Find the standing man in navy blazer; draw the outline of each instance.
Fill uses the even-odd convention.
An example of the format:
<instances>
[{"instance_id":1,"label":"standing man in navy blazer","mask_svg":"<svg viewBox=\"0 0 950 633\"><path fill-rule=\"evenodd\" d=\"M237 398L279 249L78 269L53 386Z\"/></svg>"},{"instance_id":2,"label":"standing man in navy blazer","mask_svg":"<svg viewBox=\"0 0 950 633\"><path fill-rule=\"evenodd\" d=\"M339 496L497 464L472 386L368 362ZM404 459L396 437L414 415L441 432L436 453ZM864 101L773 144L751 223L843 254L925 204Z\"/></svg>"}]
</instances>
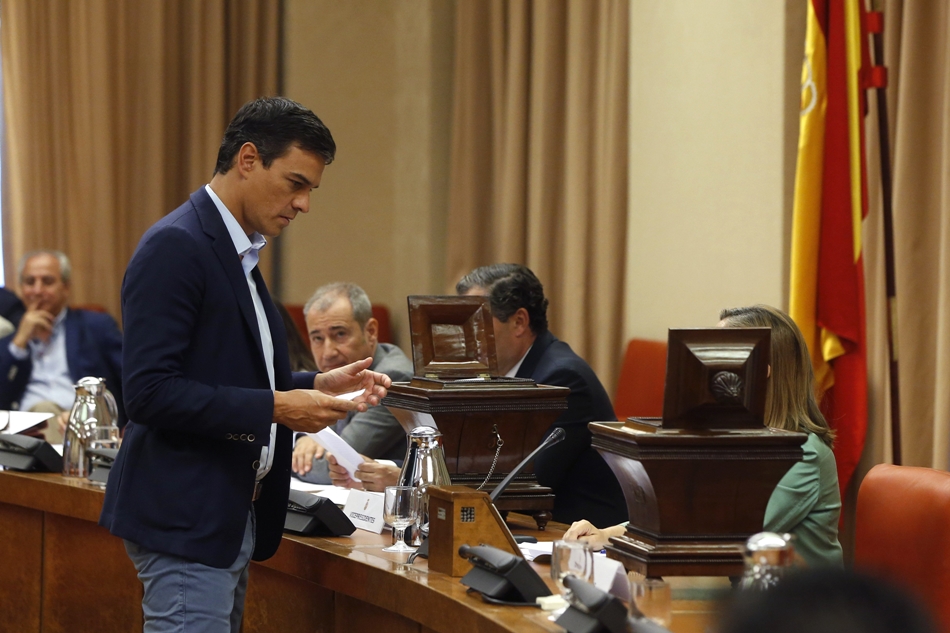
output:
<instances>
[{"instance_id":1,"label":"standing man in navy blazer","mask_svg":"<svg viewBox=\"0 0 950 633\"><path fill-rule=\"evenodd\" d=\"M143 583L144 631L239 632L242 619L249 561L270 558L280 543L289 490L292 431L315 432L356 410L377 404L392 381L368 369L371 358L322 374L291 373L284 327L256 265L266 237L276 236L300 213L308 213L311 190L319 186L325 166L333 160L336 146L328 129L312 112L286 98L262 98L245 104L227 127L211 183L192 194L190 200L147 230L129 264L123 284L125 402L130 421L108 483L100 524L122 539ZM333 397L364 389L354 401Z\"/></svg>"},{"instance_id":2,"label":"standing man in navy blazer","mask_svg":"<svg viewBox=\"0 0 950 633\"><path fill-rule=\"evenodd\" d=\"M26 308L14 332L0 340L0 409L30 410L57 413L63 412L63 423L75 399L74 385L81 377L92 376L104 378L118 405L120 427L126 421L122 401L121 366L122 336L114 319L109 314L68 308L71 284L71 265L66 255L58 251L43 250L26 253L18 263L18 289ZM53 443L62 443L62 435L57 424L52 422L46 430L46 438Z\"/></svg>"},{"instance_id":3,"label":"standing man in navy blazer","mask_svg":"<svg viewBox=\"0 0 950 633\"><path fill-rule=\"evenodd\" d=\"M628 520L626 504L621 487L605 461L591 445L592 436L587 423L594 421L610 421L616 418L607 393L591 367L564 342L557 339L548 329L546 311L548 303L541 282L529 268L515 264L495 264L475 269L458 282L456 289L459 295L483 295L489 298L492 314L499 372L512 377L531 378L537 383L570 388L568 407L552 425L550 431L560 426L566 433L566 439L537 455L534 467L539 483L552 488L555 494L554 520L567 523L594 516L608 526Z\"/></svg>"}]
</instances>

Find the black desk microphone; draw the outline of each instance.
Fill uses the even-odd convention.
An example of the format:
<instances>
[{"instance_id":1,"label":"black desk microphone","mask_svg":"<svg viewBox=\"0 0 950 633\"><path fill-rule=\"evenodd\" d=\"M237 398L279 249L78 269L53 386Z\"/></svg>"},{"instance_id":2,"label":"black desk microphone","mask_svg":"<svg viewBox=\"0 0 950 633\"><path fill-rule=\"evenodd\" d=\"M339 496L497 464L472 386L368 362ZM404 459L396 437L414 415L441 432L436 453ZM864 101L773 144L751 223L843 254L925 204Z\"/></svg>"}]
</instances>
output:
<instances>
[{"instance_id":1,"label":"black desk microphone","mask_svg":"<svg viewBox=\"0 0 950 633\"><path fill-rule=\"evenodd\" d=\"M558 427L536 448L517 465L495 488L488 496L493 503L507 487L516 476L519 475L536 456L540 452L565 439L566 434L563 428ZM428 558L428 538L421 545L408 559L408 564L411 564L418 557Z\"/></svg>"}]
</instances>

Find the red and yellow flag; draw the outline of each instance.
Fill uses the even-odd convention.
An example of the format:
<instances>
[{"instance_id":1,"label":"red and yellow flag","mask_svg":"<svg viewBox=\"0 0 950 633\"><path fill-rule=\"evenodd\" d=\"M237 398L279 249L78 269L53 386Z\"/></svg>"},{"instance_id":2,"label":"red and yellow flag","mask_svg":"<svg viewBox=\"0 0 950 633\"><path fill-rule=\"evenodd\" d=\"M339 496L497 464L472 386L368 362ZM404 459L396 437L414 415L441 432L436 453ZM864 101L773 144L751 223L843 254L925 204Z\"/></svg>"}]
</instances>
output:
<instances>
[{"instance_id":1,"label":"red and yellow flag","mask_svg":"<svg viewBox=\"0 0 950 633\"><path fill-rule=\"evenodd\" d=\"M801 121L796 178L792 240L790 313L808 342L825 416L837 433L835 449L840 488L843 496L863 450L867 421L867 386L864 283L862 253L862 221L867 213L866 179L864 138L865 92L862 83L864 68L870 68L863 0L813 0L809 1L805 56L802 75Z\"/></svg>"}]
</instances>

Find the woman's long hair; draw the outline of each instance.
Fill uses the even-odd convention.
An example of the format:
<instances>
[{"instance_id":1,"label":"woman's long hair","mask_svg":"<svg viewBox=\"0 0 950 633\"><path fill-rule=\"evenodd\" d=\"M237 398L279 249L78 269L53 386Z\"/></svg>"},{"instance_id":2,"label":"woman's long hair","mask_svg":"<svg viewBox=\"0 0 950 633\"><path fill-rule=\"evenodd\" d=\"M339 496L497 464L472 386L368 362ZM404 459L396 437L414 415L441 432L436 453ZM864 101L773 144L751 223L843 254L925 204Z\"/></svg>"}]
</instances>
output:
<instances>
[{"instance_id":1,"label":"woman's long hair","mask_svg":"<svg viewBox=\"0 0 950 633\"><path fill-rule=\"evenodd\" d=\"M807 346L798 327L788 315L777 309L762 305L722 310L720 317L726 327L771 327L771 374L767 389L765 418L767 426L794 431L804 431L815 433L829 446L833 446L834 434L819 408L816 395L814 375Z\"/></svg>"}]
</instances>

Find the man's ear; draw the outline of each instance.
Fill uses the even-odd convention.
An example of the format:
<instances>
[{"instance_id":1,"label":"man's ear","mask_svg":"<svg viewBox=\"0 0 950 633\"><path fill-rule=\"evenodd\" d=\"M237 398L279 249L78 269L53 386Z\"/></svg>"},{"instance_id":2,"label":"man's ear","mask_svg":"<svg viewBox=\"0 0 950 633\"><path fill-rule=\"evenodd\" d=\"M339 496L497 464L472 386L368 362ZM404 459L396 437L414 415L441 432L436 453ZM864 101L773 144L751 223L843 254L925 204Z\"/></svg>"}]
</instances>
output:
<instances>
[{"instance_id":1,"label":"man's ear","mask_svg":"<svg viewBox=\"0 0 950 633\"><path fill-rule=\"evenodd\" d=\"M257 162L260 157L258 150L254 144L250 142L246 142L241 147L238 152L236 160L236 166L240 173L244 174L254 169Z\"/></svg>"},{"instance_id":2,"label":"man's ear","mask_svg":"<svg viewBox=\"0 0 950 633\"><path fill-rule=\"evenodd\" d=\"M378 343L378 339L379 325L377 319L371 317L367 322L363 330L368 341L374 345Z\"/></svg>"},{"instance_id":3,"label":"man's ear","mask_svg":"<svg viewBox=\"0 0 950 633\"><path fill-rule=\"evenodd\" d=\"M530 332L530 317L526 309L522 307L515 312L510 319L514 319L515 332L518 336L522 336L525 334Z\"/></svg>"}]
</instances>

